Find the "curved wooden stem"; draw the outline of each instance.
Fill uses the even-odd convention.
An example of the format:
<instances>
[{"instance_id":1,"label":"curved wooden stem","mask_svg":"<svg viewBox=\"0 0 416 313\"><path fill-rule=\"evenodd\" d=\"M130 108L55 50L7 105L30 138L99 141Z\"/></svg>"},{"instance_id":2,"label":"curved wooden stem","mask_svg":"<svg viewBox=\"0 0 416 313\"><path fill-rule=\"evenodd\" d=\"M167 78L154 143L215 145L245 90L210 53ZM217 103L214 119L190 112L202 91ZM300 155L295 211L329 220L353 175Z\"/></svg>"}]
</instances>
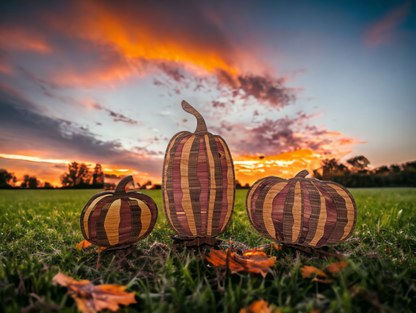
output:
<instances>
[{"instance_id":1,"label":"curved wooden stem","mask_svg":"<svg viewBox=\"0 0 416 313\"><path fill-rule=\"evenodd\" d=\"M310 173L305 169L303 170L296 175L295 178L304 178Z\"/></svg>"},{"instance_id":2,"label":"curved wooden stem","mask_svg":"<svg viewBox=\"0 0 416 313\"><path fill-rule=\"evenodd\" d=\"M129 183L133 181L133 185L134 183L133 177L134 176L130 175L122 179L118 184L114 193L116 194L121 193L125 193L125 188Z\"/></svg>"},{"instance_id":3,"label":"curved wooden stem","mask_svg":"<svg viewBox=\"0 0 416 313\"><path fill-rule=\"evenodd\" d=\"M195 116L197 120L197 127L195 131L195 133L203 132L207 132L207 127L204 119L200 113L197 110L184 100L182 102L182 106L183 110Z\"/></svg>"}]
</instances>

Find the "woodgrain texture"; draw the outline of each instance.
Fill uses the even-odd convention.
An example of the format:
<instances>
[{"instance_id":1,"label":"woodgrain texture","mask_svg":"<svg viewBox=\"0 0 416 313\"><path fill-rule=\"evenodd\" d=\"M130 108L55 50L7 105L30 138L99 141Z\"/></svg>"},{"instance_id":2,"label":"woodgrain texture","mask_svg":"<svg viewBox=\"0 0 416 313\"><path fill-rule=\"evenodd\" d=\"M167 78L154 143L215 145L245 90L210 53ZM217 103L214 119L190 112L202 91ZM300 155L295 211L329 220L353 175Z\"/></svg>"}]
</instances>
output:
<instances>
[{"instance_id":1,"label":"woodgrain texture","mask_svg":"<svg viewBox=\"0 0 416 313\"><path fill-rule=\"evenodd\" d=\"M293 178L288 180L276 177L266 177L254 183L247 194L246 207L250 221L255 228L266 237L286 244L318 247L340 243L350 237L354 229L357 216L356 204L352 196L346 188L334 182L305 178L309 172L303 170Z\"/></svg>"},{"instance_id":2,"label":"woodgrain texture","mask_svg":"<svg viewBox=\"0 0 416 313\"><path fill-rule=\"evenodd\" d=\"M90 242L97 245L109 248L120 248L129 246L148 236L155 224L157 219L157 207L154 201L147 195L133 191L131 192L125 192L126 185L133 180L132 176L126 176L118 185L114 192L108 191L95 195L87 204L82 211L80 219L81 230L85 239Z\"/></svg>"},{"instance_id":3,"label":"woodgrain texture","mask_svg":"<svg viewBox=\"0 0 416 313\"><path fill-rule=\"evenodd\" d=\"M163 171L162 187L165 211L168 221L172 228L180 238L214 238L224 231L232 216L235 194L235 177L232 156L224 139L208 132L203 117L189 104L183 101L182 105L183 109L197 118L197 128L195 133L181 132L175 135L170 141L166 150ZM217 241L214 240L192 240L192 242L209 244Z\"/></svg>"}]
</instances>

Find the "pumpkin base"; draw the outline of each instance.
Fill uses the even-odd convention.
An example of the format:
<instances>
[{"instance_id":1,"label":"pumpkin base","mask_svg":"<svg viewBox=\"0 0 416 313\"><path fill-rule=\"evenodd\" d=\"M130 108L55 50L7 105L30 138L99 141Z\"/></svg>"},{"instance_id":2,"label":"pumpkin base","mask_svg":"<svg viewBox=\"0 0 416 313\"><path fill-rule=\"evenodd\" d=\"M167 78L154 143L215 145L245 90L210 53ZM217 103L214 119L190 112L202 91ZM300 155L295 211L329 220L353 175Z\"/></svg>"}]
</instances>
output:
<instances>
[{"instance_id":1,"label":"pumpkin base","mask_svg":"<svg viewBox=\"0 0 416 313\"><path fill-rule=\"evenodd\" d=\"M170 235L168 236L174 240L174 245L183 245L186 247L197 247L201 246L205 244L210 246L214 246L218 245L222 243L222 240L214 237L189 237L178 235L174 234L176 235Z\"/></svg>"},{"instance_id":2,"label":"pumpkin base","mask_svg":"<svg viewBox=\"0 0 416 313\"><path fill-rule=\"evenodd\" d=\"M125 249L132 247L132 245L130 244L126 245L112 246L107 248L103 251L111 251Z\"/></svg>"}]
</instances>

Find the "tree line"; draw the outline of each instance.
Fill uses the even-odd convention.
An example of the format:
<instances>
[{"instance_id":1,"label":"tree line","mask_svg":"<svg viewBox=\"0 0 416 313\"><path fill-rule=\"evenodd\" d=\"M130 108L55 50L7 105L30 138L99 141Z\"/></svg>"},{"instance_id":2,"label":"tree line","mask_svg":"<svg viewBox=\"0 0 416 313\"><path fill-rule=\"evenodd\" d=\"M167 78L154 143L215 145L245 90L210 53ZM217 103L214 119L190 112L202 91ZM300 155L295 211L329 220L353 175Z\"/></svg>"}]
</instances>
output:
<instances>
[{"instance_id":1,"label":"tree line","mask_svg":"<svg viewBox=\"0 0 416 313\"><path fill-rule=\"evenodd\" d=\"M322 167L318 169L314 170L314 177L323 180L331 180L350 188L359 187L416 187L416 161L408 162L401 164L393 164L389 166L384 165L373 169L369 169L370 161L365 157L361 155L348 159L345 164L339 162L335 159L327 159L322 161Z\"/></svg>"},{"instance_id":2,"label":"tree line","mask_svg":"<svg viewBox=\"0 0 416 313\"><path fill-rule=\"evenodd\" d=\"M345 164L340 162L334 158L323 160L320 168L314 170L313 173L315 178L323 180L331 180L339 183L349 188L354 187L416 187L416 161L408 162L401 164L393 164L389 166L384 165L373 169L369 169L370 161L365 157L361 155L348 159ZM104 174L101 165L97 163L92 170L84 163L73 162L68 165L67 170L59 177L62 184L61 189L85 189L89 188L104 189L114 189L116 185L117 176ZM55 188L48 182L41 183L36 177L28 174L23 176L20 186L16 186L17 179L13 172L9 172L5 169L0 169L0 189L12 188L33 189L50 189ZM138 184L139 189L161 189L161 185L154 185L149 181L142 185ZM236 189L249 189L249 184L243 186L236 180ZM104 182L106 176L109 182Z\"/></svg>"},{"instance_id":3,"label":"tree line","mask_svg":"<svg viewBox=\"0 0 416 313\"><path fill-rule=\"evenodd\" d=\"M104 174L102 170L102 166L100 164L96 164L92 170L84 163L73 162L68 165L67 170L59 177L62 184L61 189L76 189L99 188L104 188ZM27 174L23 176L20 185L16 185L18 180L13 172L9 172L5 169L0 169L0 188L5 189L13 188L30 189L51 189L56 188L49 182L41 183L39 179L36 176Z\"/></svg>"}]
</instances>

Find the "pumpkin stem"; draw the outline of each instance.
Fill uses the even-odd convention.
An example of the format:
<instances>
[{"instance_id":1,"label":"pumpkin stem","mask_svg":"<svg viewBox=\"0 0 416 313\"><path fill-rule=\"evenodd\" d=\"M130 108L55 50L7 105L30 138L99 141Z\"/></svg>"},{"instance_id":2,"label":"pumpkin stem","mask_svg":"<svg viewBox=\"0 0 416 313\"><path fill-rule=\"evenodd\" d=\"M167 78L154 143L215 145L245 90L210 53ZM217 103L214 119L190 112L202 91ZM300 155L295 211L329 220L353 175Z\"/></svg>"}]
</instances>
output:
<instances>
[{"instance_id":1,"label":"pumpkin stem","mask_svg":"<svg viewBox=\"0 0 416 313\"><path fill-rule=\"evenodd\" d=\"M208 132L207 129L207 127L204 119L200 113L197 110L184 100L182 102L182 106L183 110L195 116L197 120L197 127L195 131L195 133L204 132Z\"/></svg>"},{"instance_id":2,"label":"pumpkin stem","mask_svg":"<svg viewBox=\"0 0 416 313\"><path fill-rule=\"evenodd\" d=\"M114 193L116 194L119 193L125 193L125 187L131 182L133 182L133 186L134 184L133 176L131 175L129 175L122 179L118 184Z\"/></svg>"},{"instance_id":3,"label":"pumpkin stem","mask_svg":"<svg viewBox=\"0 0 416 313\"><path fill-rule=\"evenodd\" d=\"M295 178L304 178L310 173L305 169L303 170L296 175Z\"/></svg>"}]
</instances>

